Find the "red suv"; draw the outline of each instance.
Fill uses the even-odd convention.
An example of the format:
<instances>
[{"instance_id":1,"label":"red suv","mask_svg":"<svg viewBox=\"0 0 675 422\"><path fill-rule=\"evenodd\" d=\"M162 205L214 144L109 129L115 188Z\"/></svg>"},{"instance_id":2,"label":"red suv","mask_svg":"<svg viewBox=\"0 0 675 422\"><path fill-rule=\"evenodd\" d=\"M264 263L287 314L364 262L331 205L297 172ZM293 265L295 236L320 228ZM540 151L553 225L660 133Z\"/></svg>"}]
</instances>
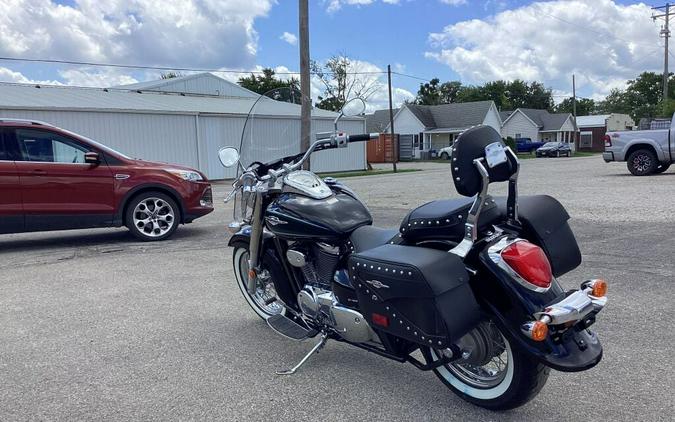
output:
<instances>
[{"instance_id":1,"label":"red suv","mask_svg":"<svg viewBox=\"0 0 675 422\"><path fill-rule=\"evenodd\" d=\"M188 167L133 159L89 139L42 122L7 119L0 118L0 233L126 226L137 238L147 241L164 240L172 234L180 223L188 223L213 211L211 186L203 174Z\"/></svg>"}]
</instances>

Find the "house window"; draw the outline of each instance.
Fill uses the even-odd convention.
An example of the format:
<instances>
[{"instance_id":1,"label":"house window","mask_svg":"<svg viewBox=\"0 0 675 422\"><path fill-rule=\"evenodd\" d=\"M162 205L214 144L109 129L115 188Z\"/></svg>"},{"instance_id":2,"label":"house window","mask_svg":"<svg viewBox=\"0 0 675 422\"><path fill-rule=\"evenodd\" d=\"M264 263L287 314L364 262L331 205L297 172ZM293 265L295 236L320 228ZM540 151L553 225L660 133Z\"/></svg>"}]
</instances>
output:
<instances>
[{"instance_id":1,"label":"house window","mask_svg":"<svg viewBox=\"0 0 675 422\"><path fill-rule=\"evenodd\" d=\"M591 132L580 132L580 136L579 145L580 148L591 148L592 146L592 137L593 133Z\"/></svg>"},{"instance_id":2,"label":"house window","mask_svg":"<svg viewBox=\"0 0 675 422\"><path fill-rule=\"evenodd\" d=\"M516 133L515 135L515 139L520 139L522 138L522 134L520 133Z\"/></svg>"}]
</instances>

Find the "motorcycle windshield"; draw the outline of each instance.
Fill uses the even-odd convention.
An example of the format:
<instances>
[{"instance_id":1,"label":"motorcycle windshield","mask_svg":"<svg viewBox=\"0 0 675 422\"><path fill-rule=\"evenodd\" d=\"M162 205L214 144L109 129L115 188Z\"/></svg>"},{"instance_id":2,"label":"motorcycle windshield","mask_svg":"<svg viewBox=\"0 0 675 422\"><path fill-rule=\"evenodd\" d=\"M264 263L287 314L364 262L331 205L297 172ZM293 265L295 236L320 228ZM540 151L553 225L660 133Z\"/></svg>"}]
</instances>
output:
<instances>
[{"instance_id":1,"label":"motorcycle windshield","mask_svg":"<svg viewBox=\"0 0 675 422\"><path fill-rule=\"evenodd\" d=\"M278 159L300 153L301 123L301 95L298 89L285 87L271 90L263 94L254 101L246 118L242 132L239 149L242 164L247 167L254 163L267 163Z\"/></svg>"}]
</instances>

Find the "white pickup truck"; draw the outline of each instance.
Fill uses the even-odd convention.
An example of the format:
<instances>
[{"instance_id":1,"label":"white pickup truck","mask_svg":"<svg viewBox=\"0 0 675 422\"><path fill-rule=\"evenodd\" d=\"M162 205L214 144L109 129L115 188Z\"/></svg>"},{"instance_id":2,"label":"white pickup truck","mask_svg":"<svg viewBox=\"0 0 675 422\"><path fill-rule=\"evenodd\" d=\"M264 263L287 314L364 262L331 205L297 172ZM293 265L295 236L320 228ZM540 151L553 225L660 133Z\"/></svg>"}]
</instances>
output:
<instances>
[{"instance_id":1,"label":"white pickup truck","mask_svg":"<svg viewBox=\"0 0 675 422\"><path fill-rule=\"evenodd\" d=\"M621 161L626 161L628 169L633 175L642 176L661 173L667 170L675 158L675 114L669 129L629 131L617 131L607 132L604 138L605 146L603 156L604 162Z\"/></svg>"}]
</instances>

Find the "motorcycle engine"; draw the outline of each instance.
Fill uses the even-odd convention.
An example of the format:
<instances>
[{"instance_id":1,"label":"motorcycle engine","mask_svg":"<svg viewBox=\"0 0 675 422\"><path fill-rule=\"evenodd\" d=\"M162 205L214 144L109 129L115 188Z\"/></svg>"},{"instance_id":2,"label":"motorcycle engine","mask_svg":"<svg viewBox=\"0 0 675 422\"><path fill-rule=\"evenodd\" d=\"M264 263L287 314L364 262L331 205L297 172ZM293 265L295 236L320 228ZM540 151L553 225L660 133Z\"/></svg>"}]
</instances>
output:
<instances>
[{"instance_id":1,"label":"motorcycle engine","mask_svg":"<svg viewBox=\"0 0 675 422\"><path fill-rule=\"evenodd\" d=\"M340 248L331 245L320 243L307 246L295 245L287 251L287 259L292 265L300 268L307 283L297 296L298 305L306 319L313 324L331 328L347 341L361 343L377 339L377 337L361 314L355 310L344 307L339 304L331 289L332 282L340 259Z\"/></svg>"}]
</instances>

